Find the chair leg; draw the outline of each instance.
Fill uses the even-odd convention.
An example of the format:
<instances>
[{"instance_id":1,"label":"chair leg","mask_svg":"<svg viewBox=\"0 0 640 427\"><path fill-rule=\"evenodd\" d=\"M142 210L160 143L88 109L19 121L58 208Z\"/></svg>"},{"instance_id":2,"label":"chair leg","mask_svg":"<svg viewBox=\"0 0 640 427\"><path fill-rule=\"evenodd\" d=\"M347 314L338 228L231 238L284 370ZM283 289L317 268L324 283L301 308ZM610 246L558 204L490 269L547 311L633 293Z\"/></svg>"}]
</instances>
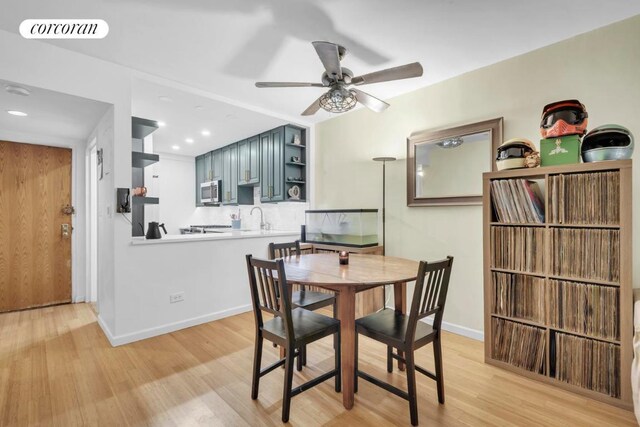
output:
<instances>
[{"instance_id":1,"label":"chair leg","mask_svg":"<svg viewBox=\"0 0 640 427\"><path fill-rule=\"evenodd\" d=\"M414 427L418 425L418 415L417 404L416 387L415 370L414 353L412 349L408 349L405 353L406 366L407 384L408 392L411 423Z\"/></svg>"},{"instance_id":2,"label":"chair leg","mask_svg":"<svg viewBox=\"0 0 640 427\"><path fill-rule=\"evenodd\" d=\"M333 318L336 319L338 318L337 307L337 301L334 300L333 307ZM336 340L340 340L339 339L337 334L334 334L334 341L333 346L335 350L337 347Z\"/></svg>"},{"instance_id":3,"label":"chair leg","mask_svg":"<svg viewBox=\"0 0 640 427\"><path fill-rule=\"evenodd\" d=\"M302 362L303 366L306 366L307 364L307 348L306 344L303 348L302 358Z\"/></svg>"},{"instance_id":4,"label":"chair leg","mask_svg":"<svg viewBox=\"0 0 640 427\"><path fill-rule=\"evenodd\" d=\"M436 338L433 343L434 352L435 368L435 372L437 379L437 386L438 400L440 404L445 404L444 385L443 373L442 362L442 350L441 348L440 333Z\"/></svg>"},{"instance_id":5,"label":"chair leg","mask_svg":"<svg viewBox=\"0 0 640 427\"><path fill-rule=\"evenodd\" d=\"M390 373L394 372L393 371L393 360L392 355L393 349L391 346L387 346L387 371Z\"/></svg>"},{"instance_id":6,"label":"chair leg","mask_svg":"<svg viewBox=\"0 0 640 427\"><path fill-rule=\"evenodd\" d=\"M296 367L297 371L302 371L303 367L303 357L305 346L301 346L298 350L298 353L296 361Z\"/></svg>"},{"instance_id":7,"label":"chair leg","mask_svg":"<svg viewBox=\"0 0 640 427\"><path fill-rule=\"evenodd\" d=\"M253 400L257 399L258 395L260 375L261 365L263 338L258 334L255 340L255 344L253 365L252 386L251 397Z\"/></svg>"},{"instance_id":8,"label":"chair leg","mask_svg":"<svg viewBox=\"0 0 640 427\"><path fill-rule=\"evenodd\" d=\"M285 365L285 377L283 394L282 415L282 422L286 423L289 419L290 412L290 408L292 385L294 366L294 360L295 350L292 346L288 346L287 351Z\"/></svg>"},{"instance_id":9,"label":"chair leg","mask_svg":"<svg viewBox=\"0 0 640 427\"><path fill-rule=\"evenodd\" d=\"M359 334L357 330L356 331L354 337L354 393L358 393L358 358L359 360L358 349L359 345L358 342Z\"/></svg>"},{"instance_id":10,"label":"chair leg","mask_svg":"<svg viewBox=\"0 0 640 427\"><path fill-rule=\"evenodd\" d=\"M341 392L341 384L342 380L341 373L341 352L340 335L339 331L333 335L338 338L334 340L336 346L335 350L335 368L336 372L335 379L335 392Z\"/></svg>"}]
</instances>

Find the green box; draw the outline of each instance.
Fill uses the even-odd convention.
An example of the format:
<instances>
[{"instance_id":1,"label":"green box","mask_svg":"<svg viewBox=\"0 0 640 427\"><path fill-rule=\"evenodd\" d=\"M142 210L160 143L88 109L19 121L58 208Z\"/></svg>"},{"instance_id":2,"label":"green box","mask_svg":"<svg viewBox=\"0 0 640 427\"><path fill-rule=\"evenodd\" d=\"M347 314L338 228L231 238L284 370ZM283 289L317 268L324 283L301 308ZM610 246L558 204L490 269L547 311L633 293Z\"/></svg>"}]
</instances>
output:
<instances>
[{"instance_id":1,"label":"green box","mask_svg":"<svg viewBox=\"0 0 640 427\"><path fill-rule=\"evenodd\" d=\"M540 146L541 166L546 166L570 164L580 163L580 137L577 135L570 135L561 137L544 139L540 140Z\"/></svg>"}]
</instances>

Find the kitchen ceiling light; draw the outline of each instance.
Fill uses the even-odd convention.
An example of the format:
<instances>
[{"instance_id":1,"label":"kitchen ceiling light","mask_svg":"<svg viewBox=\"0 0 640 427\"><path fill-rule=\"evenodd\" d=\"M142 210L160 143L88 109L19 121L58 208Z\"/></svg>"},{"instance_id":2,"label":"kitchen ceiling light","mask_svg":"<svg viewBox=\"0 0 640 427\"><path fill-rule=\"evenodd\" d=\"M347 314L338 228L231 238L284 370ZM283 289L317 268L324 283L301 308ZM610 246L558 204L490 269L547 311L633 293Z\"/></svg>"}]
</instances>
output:
<instances>
[{"instance_id":1,"label":"kitchen ceiling light","mask_svg":"<svg viewBox=\"0 0 640 427\"><path fill-rule=\"evenodd\" d=\"M7 110L7 113L15 116L24 117L28 115L27 113L21 111L13 110Z\"/></svg>"},{"instance_id":2,"label":"kitchen ceiling light","mask_svg":"<svg viewBox=\"0 0 640 427\"><path fill-rule=\"evenodd\" d=\"M204 136L210 136L211 134L211 132L210 131L205 129L206 130L202 130L201 133Z\"/></svg>"},{"instance_id":3,"label":"kitchen ceiling light","mask_svg":"<svg viewBox=\"0 0 640 427\"><path fill-rule=\"evenodd\" d=\"M23 87L15 85L5 85L5 90L9 93L16 95L25 96L29 96L31 92L27 89Z\"/></svg>"},{"instance_id":4,"label":"kitchen ceiling light","mask_svg":"<svg viewBox=\"0 0 640 427\"><path fill-rule=\"evenodd\" d=\"M166 123L162 121L157 121L158 126L161 127L165 127L166 125Z\"/></svg>"},{"instance_id":5,"label":"kitchen ceiling light","mask_svg":"<svg viewBox=\"0 0 640 427\"><path fill-rule=\"evenodd\" d=\"M172 148L174 150L179 150L180 148L181 147L177 145L173 145Z\"/></svg>"},{"instance_id":6,"label":"kitchen ceiling light","mask_svg":"<svg viewBox=\"0 0 640 427\"><path fill-rule=\"evenodd\" d=\"M195 141L191 138L186 138L185 141L186 142L190 144L194 142Z\"/></svg>"}]
</instances>

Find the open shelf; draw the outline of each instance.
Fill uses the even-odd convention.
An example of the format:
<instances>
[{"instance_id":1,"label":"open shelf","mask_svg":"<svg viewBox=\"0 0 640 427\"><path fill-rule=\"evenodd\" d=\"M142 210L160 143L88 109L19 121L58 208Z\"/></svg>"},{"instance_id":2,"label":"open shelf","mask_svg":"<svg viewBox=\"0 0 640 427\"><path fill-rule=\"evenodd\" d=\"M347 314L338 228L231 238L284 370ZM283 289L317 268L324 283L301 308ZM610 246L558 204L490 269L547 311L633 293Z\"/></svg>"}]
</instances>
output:
<instances>
[{"instance_id":1,"label":"open shelf","mask_svg":"<svg viewBox=\"0 0 640 427\"><path fill-rule=\"evenodd\" d=\"M284 162L288 165L297 166L302 166L300 167L306 166L306 164L301 162Z\"/></svg>"},{"instance_id":2,"label":"open shelf","mask_svg":"<svg viewBox=\"0 0 640 427\"><path fill-rule=\"evenodd\" d=\"M545 223L511 223L495 222L491 222L490 225L495 226L510 226L529 227L545 227Z\"/></svg>"},{"instance_id":3,"label":"open shelf","mask_svg":"<svg viewBox=\"0 0 640 427\"><path fill-rule=\"evenodd\" d=\"M301 184L303 185L307 183L304 181L287 180L286 180L286 183L297 184Z\"/></svg>"},{"instance_id":4,"label":"open shelf","mask_svg":"<svg viewBox=\"0 0 640 427\"><path fill-rule=\"evenodd\" d=\"M159 198L155 197L154 197L133 196L132 198L133 204L137 205L146 204L159 204Z\"/></svg>"},{"instance_id":5,"label":"open shelf","mask_svg":"<svg viewBox=\"0 0 640 427\"><path fill-rule=\"evenodd\" d=\"M159 160L159 155L156 154L132 151L132 167L143 168L158 162Z\"/></svg>"},{"instance_id":6,"label":"open shelf","mask_svg":"<svg viewBox=\"0 0 640 427\"><path fill-rule=\"evenodd\" d=\"M491 267L491 271L506 273L514 274L518 274L532 276L536 277L545 278L547 277L544 273L540 272L531 272L514 270L506 269Z\"/></svg>"},{"instance_id":7,"label":"open shelf","mask_svg":"<svg viewBox=\"0 0 640 427\"><path fill-rule=\"evenodd\" d=\"M306 146L301 144L285 143L285 145L289 146L296 147L304 149L306 148Z\"/></svg>"}]
</instances>

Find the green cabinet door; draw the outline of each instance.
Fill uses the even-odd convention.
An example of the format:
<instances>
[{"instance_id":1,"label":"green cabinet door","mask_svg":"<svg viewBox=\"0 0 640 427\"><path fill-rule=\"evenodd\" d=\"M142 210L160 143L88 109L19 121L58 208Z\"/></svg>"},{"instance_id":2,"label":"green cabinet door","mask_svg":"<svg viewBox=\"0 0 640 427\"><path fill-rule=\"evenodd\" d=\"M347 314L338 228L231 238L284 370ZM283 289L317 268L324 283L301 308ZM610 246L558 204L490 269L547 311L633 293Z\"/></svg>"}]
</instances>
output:
<instances>
[{"instance_id":1,"label":"green cabinet door","mask_svg":"<svg viewBox=\"0 0 640 427\"><path fill-rule=\"evenodd\" d=\"M207 152L209 153L204 154L205 176L206 181L210 181L213 179L212 162L212 152Z\"/></svg>"},{"instance_id":2,"label":"green cabinet door","mask_svg":"<svg viewBox=\"0 0 640 427\"><path fill-rule=\"evenodd\" d=\"M244 140L237 143L238 147L238 185L244 185L249 184L250 179L249 175L250 171L250 157L248 140Z\"/></svg>"},{"instance_id":3,"label":"green cabinet door","mask_svg":"<svg viewBox=\"0 0 640 427\"><path fill-rule=\"evenodd\" d=\"M222 162L222 155L221 150L216 150L211 153L211 158L212 180L222 180L223 171Z\"/></svg>"},{"instance_id":4,"label":"green cabinet door","mask_svg":"<svg viewBox=\"0 0 640 427\"><path fill-rule=\"evenodd\" d=\"M284 128L281 127L260 135L261 168L260 177L261 201L266 203L271 202L278 202L284 200Z\"/></svg>"},{"instance_id":5,"label":"green cabinet door","mask_svg":"<svg viewBox=\"0 0 640 427\"><path fill-rule=\"evenodd\" d=\"M260 155L260 188L261 202L270 202L271 175L272 177L271 170L273 163L271 160L272 147L271 149L271 136L270 131L259 135Z\"/></svg>"},{"instance_id":6,"label":"green cabinet door","mask_svg":"<svg viewBox=\"0 0 640 427\"><path fill-rule=\"evenodd\" d=\"M223 189L222 196L222 204L237 204L238 202L237 198L238 190L238 147L237 143L234 143L221 149L222 159L222 168L223 172L222 179L222 185Z\"/></svg>"},{"instance_id":7,"label":"green cabinet door","mask_svg":"<svg viewBox=\"0 0 640 427\"><path fill-rule=\"evenodd\" d=\"M284 127L271 130L272 152L272 188L270 201L275 202L284 201L284 179L285 181L284 172Z\"/></svg>"},{"instance_id":8,"label":"green cabinet door","mask_svg":"<svg viewBox=\"0 0 640 427\"><path fill-rule=\"evenodd\" d=\"M200 184L205 182L206 174L205 159L205 155L201 155L196 157L195 162L195 169L196 173L195 182L195 189L196 195L195 202L196 206L203 206L201 201Z\"/></svg>"},{"instance_id":9,"label":"green cabinet door","mask_svg":"<svg viewBox=\"0 0 640 427\"><path fill-rule=\"evenodd\" d=\"M259 136L255 136L248 139L249 151L249 184L255 184L259 183L260 179L260 145Z\"/></svg>"},{"instance_id":10,"label":"green cabinet door","mask_svg":"<svg viewBox=\"0 0 640 427\"><path fill-rule=\"evenodd\" d=\"M252 185L260 182L260 161L259 136L254 136L254 137L238 142L238 181L239 185Z\"/></svg>"}]
</instances>

